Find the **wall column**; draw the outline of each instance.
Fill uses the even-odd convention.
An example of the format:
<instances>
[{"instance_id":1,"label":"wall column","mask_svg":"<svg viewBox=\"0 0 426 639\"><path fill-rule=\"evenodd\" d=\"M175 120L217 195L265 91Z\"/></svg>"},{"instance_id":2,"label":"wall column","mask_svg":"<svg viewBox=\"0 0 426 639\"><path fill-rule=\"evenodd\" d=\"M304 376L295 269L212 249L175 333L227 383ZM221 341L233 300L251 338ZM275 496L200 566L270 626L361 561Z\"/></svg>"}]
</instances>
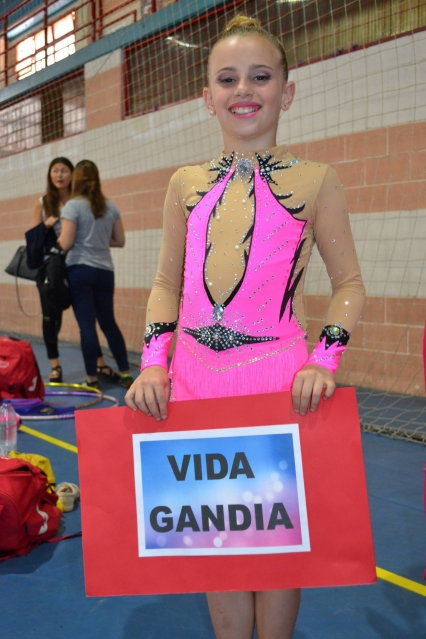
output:
<instances>
[{"instance_id":1,"label":"wall column","mask_svg":"<svg viewBox=\"0 0 426 639\"><path fill-rule=\"evenodd\" d=\"M123 60L122 50L119 49L107 55L85 64L86 121L86 130L90 130L121 121L122 117L123 87L122 58Z\"/></svg>"}]
</instances>

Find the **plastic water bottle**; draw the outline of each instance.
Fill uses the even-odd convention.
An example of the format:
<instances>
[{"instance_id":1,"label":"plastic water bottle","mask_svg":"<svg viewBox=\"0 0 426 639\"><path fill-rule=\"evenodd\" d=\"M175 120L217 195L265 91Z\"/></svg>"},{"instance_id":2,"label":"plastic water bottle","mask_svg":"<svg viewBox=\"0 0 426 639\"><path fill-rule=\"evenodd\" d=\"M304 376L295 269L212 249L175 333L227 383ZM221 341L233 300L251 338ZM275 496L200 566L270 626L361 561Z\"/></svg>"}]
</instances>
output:
<instances>
[{"instance_id":1,"label":"plastic water bottle","mask_svg":"<svg viewBox=\"0 0 426 639\"><path fill-rule=\"evenodd\" d=\"M0 456L6 456L12 450L16 450L17 443L18 418L12 405L6 399L0 406Z\"/></svg>"}]
</instances>

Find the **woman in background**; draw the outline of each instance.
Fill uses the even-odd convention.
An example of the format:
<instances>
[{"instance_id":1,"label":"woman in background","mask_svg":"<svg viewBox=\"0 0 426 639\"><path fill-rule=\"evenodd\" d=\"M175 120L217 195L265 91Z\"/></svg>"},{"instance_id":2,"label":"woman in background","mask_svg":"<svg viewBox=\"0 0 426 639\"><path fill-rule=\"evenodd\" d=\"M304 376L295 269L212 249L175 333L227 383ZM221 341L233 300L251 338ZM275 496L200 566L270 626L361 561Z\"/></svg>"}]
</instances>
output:
<instances>
[{"instance_id":1,"label":"woman in background","mask_svg":"<svg viewBox=\"0 0 426 639\"><path fill-rule=\"evenodd\" d=\"M47 185L46 192L34 205L32 213L32 228L38 230L37 236L43 260L49 259L50 250L56 245L61 229L61 211L71 197L71 186L73 165L67 157L57 157L51 161L47 175ZM62 310L45 288L41 281L37 281L42 311L42 329L48 357L51 364L51 371L48 378L50 382L62 382L62 369L59 361L58 342L58 336L62 321ZM35 247L28 247L29 252Z\"/></svg>"},{"instance_id":2,"label":"woman in background","mask_svg":"<svg viewBox=\"0 0 426 639\"><path fill-rule=\"evenodd\" d=\"M76 165L72 181L72 198L65 207L62 213L62 230L59 240L60 247L68 253L66 263L72 306L80 329L81 343L87 378L86 383L93 387L99 387L98 374L104 372L97 364L98 343L96 331L96 319L106 338L110 349L117 363L120 373L120 383L127 388L132 384L125 343L122 334L115 320L113 307L114 275L110 247L124 247L125 236L119 210L113 203L106 199L102 192L98 169L91 160L83 160Z\"/></svg>"},{"instance_id":3,"label":"woman in background","mask_svg":"<svg viewBox=\"0 0 426 639\"><path fill-rule=\"evenodd\" d=\"M29 246L28 251L32 253L34 260L38 258L44 262L50 259L50 251L57 246L57 240L61 232L61 213L65 205L71 198L72 175L74 167L71 161L65 157L56 157L51 162L48 169L46 193L35 202L32 213L32 229L37 229L36 233L31 235L36 245ZM61 327L63 310L58 301L49 289L43 285L45 269L40 272L40 278L37 282L42 310L42 330L48 356L51 366L51 371L48 377L49 382L62 383L62 368L59 361L58 338ZM107 379L117 381L117 375L104 361L101 350L98 343L97 369Z\"/></svg>"}]
</instances>

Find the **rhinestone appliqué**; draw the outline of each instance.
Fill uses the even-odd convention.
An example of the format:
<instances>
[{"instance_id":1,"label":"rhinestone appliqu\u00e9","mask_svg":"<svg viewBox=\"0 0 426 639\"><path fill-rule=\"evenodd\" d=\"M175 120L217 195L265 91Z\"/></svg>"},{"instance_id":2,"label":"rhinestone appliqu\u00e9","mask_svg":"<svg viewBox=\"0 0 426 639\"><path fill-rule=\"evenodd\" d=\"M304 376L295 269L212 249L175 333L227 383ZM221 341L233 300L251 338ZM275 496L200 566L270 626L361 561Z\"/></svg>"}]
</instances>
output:
<instances>
[{"instance_id":1,"label":"rhinestone appliqu\u00e9","mask_svg":"<svg viewBox=\"0 0 426 639\"><path fill-rule=\"evenodd\" d=\"M325 326L322 331L319 339L322 341L325 337L325 349L326 351L329 347L337 342L338 346L346 346L350 338L350 334L342 327L341 323L337 323L337 324Z\"/></svg>"},{"instance_id":2,"label":"rhinestone appliqu\u00e9","mask_svg":"<svg viewBox=\"0 0 426 639\"><path fill-rule=\"evenodd\" d=\"M246 158L241 158L236 164L236 171L241 178L244 179L250 178L253 173L254 169L254 164L250 159Z\"/></svg>"},{"instance_id":3,"label":"rhinestone appliqu\u00e9","mask_svg":"<svg viewBox=\"0 0 426 639\"><path fill-rule=\"evenodd\" d=\"M252 344L278 340L278 337L258 337L244 334L218 324L212 326L208 326L198 329L181 328L187 334L195 338L197 342L217 352L224 351L236 347Z\"/></svg>"},{"instance_id":4,"label":"rhinestone appliqu\u00e9","mask_svg":"<svg viewBox=\"0 0 426 639\"><path fill-rule=\"evenodd\" d=\"M225 307L222 305L215 304L213 308L213 317L216 322L221 322L222 319L224 314Z\"/></svg>"}]
</instances>

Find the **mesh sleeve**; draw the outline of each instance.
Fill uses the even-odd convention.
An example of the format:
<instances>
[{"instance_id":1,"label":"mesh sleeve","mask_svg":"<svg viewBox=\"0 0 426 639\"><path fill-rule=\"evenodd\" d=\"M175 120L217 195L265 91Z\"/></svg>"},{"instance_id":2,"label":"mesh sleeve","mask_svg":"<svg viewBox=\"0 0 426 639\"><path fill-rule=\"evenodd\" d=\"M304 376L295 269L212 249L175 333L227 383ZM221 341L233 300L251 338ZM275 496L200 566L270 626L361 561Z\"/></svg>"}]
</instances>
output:
<instances>
[{"instance_id":1,"label":"mesh sleeve","mask_svg":"<svg viewBox=\"0 0 426 639\"><path fill-rule=\"evenodd\" d=\"M180 170L172 176L166 195L163 214L163 234L157 271L147 305L146 325L145 338L142 356L142 370L148 366L159 365L167 368L167 353L171 342L171 338L177 322L182 282L186 232L186 220L180 186Z\"/></svg>"}]
</instances>

